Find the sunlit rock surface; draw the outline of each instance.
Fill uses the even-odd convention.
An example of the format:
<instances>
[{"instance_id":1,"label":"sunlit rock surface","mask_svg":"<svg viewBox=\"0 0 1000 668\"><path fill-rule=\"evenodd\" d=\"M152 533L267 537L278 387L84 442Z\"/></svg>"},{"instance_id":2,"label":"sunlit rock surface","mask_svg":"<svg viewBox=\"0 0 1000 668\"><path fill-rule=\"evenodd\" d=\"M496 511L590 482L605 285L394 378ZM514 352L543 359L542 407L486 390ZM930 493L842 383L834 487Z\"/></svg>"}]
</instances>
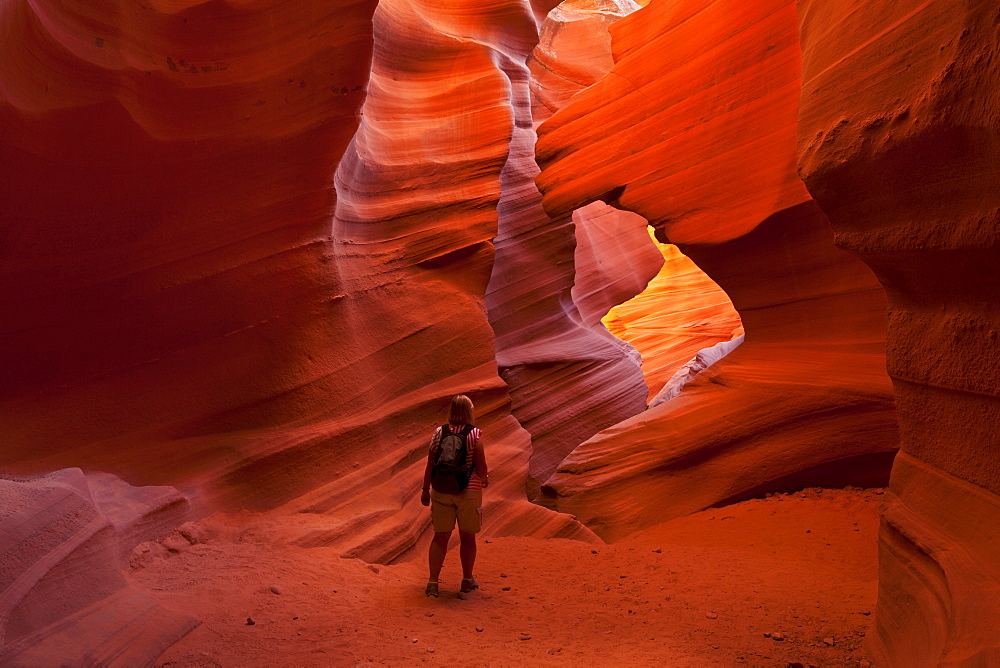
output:
<instances>
[{"instance_id":1,"label":"sunlit rock surface","mask_svg":"<svg viewBox=\"0 0 1000 668\"><path fill-rule=\"evenodd\" d=\"M497 374L496 357L484 298L495 255L490 241L497 233L497 208L515 122L511 83L517 69L502 66L530 49L535 36L532 17L515 3L506 4L501 28L458 16L450 7L399 0L382 2L375 15L376 38L370 83L360 126L336 173L337 201L329 263L344 293L333 297L339 316L335 324L344 347L335 352L344 365L337 379L342 385L337 421L327 427L341 430L342 441L295 450L293 473L313 472L309 481L297 482L303 494L283 508L300 512L305 531L297 544L308 546L330 545L370 561L390 562L407 555L421 536L429 539L429 516L417 501L429 435L428 425L444 421L449 397L462 391L475 401L488 453L492 483L486 497L485 520L489 532L587 537L590 533L568 517L556 515L528 502L523 489L530 453L529 436L511 415L507 387ZM266 466L273 471L293 454L282 450ZM344 430L345 416L358 415L350 431ZM330 459L320 466L314 461L318 451ZM331 469L342 476L331 482Z\"/></svg>"},{"instance_id":2,"label":"sunlit rock surface","mask_svg":"<svg viewBox=\"0 0 1000 668\"><path fill-rule=\"evenodd\" d=\"M140 542L163 537L183 520L188 509L186 499L171 487L132 487L108 474L85 475L78 469L66 469L30 481L0 480L0 664L14 666L63 665L146 665L198 624L198 620L160 605L155 599L130 586L123 574L132 548Z\"/></svg>"},{"instance_id":3,"label":"sunlit rock surface","mask_svg":"<svg viewBox=\"0 0 1000 668\"><path fill-rule=\"evenodd\" d=\"M795 173L800 60L795 6L787 0L756 3L705 0L650 5L611 26L615 66L609 75L577 96L539 128L540 185L546 209L554 217L599 196L648 218L660 240L675 243L729 295L744 324L746 342L682 395L595 436L569 455L542 489L548 505L574 514L605 538L614 538L682 514L764 491L808 485L884 482L897 441L891 385L884 369L884 295L873 274L860 261L835 247L829 224Z\"/></svg>"},{"instance_id":4,"label":"sunlit rock surface","mask_svg":"<svg viewBox=\"0 0 1000 668\"><path fill-rule=\"evenodd\" d=\"M427 438L455 392L473 396L493 467L485 514L487 533L596 539L581 523L526 501L550 474L545 503L577 515L608 540L712 504L788 487L882 483L898 439L883 347L884 296L866 262L889 292L889 367L900 402L903 442L883 523L881 593L872 648L880 665L988 665L998 660L1000 476L997 469L998 369L996 8L986 1L891 4L770 0L677 0L635 9L626 1L570 2L544 23L554 0L362 0L334 3L7 0L0 4L0 342L0 548L2 663L44 665L55 661L148 663L197 621L165 609L128 585L123 571L189 540L176 528L187 516L235 506L269 514L293 549L323 547L372 562L407 560L427 544L430 519L416 501ZM601 311L642 289L660 261L645 239L645 219L727 291L745 326L747 342L667 402L642 413L646 390L634 352L601 329ZM647 378L684 362L677 337L648 343ZM690 310L682 298L670 313L650 306L634 322L668 325ZM533 124L556 112L540 129L539 173L532 160ZM709 322L711 337L733 334Z\"/></svg>"},{"instance_id":5,"label":"sunlit rock surface","mask_svg":"<svg viewBox=\"0 0 1000 668\"><path fill-rule=\"evenodd\" d=\"M660 393L666 383L702 349L730 340L743 333L740 318L727 294L691 260L672 244L658 244L664 259L663 266L644 291L631 300L611 307L602 320L609 330L636 348L643 360L642 368L651 399Z\"/></svg>"},{"instance_id":6,"label":"sunlit rock surface","mask_svg":"<svg viewBox=\"0 0 1000 668\"><path fill-rule=\"evenodd\" d=\"M454 393L468 392L476 402L493 469L486 523L489 532L593 538L580 524L528 502L523 494L531 443L510 413L507 388L498 376L483 295L491 270L500 180L513 126L509 81L494 59L528 52L535 43L535 21L525 6L459 3L473 14L456 20L453 6L382 2L373 23L374 2L280 9L272 3L141 6L111 2L80 8L65 4L10 2L0 7L0 123L0 190L4 243L0 409L4 430L0 466L5 474L42 473L72 465L117 474L135 485L170 484L190 495L198 513L231 506L293 514L292 539L303 545L332 545L373 562L408 557L430 531L429 518L417 501L426 442ZM124 629L123 601L109 600L103 618Z\"/></svg>"},{"instance_id":7,"label":"sunlit rock surface","mask_svg":"<svg viewBox=\"0 0 1000 668\"><path fill-rule=\"evenodd\" d=\"M804 70L799 135L799 162L806 185L831 219L839 244L870 264L885 287L889 300L887 360L899 404L902 451L894 469L880 537L880 587L876 626L870 645L876 664L907 666L979 666L1000 663L1000 467L1000 379L1000 301L1000 200L998 116L998 7L992 2L948 2L885 4L852 0L835 3L799 2Z\"/></svg>"}]
</instances>

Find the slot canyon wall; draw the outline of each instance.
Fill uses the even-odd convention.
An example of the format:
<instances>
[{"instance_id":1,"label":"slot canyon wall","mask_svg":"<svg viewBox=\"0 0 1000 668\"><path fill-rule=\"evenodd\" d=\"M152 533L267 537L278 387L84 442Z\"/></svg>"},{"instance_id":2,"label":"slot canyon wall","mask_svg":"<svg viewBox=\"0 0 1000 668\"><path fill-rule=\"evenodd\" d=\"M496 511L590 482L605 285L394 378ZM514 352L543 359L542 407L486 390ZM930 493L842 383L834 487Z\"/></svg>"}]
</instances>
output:
<instances>
[{"instance_id":1,"label":"slot canyon wall","mask_svg":"<svg viewBox=\"0 0 1000 668\"><path fill-rule=\"evenodd\" d=\"M870 652L883 665L991 665L999 660L997 493L997 268L996 67L1000 13L992 2L867 3L662 3L613 25L615 69L539 128L540 185L549 214L557 215L590 198L612 193L618 206L643 214L665 239L676 243L729 292L746 328L746 343L661 410L652 409L595 436L572 453L544 488L552 506L578 514L602 535L612 538L686 504L707 504L761 478L757 465L808 477L802 452L793 466L762 445L760 435L775 429L834 452L853 471L883 472L895 442L891 401L879 366L882 298L869 271L838 248L866 262L888 294L887 366L899 404L902 452L895 461L880 539L880 596ZM733 430L726 404L751 387L775 401L763 411L741 410L743 424ZM819 379L839 388L835 397L814 392ZM765 422L777 414L795 415L781 427ZM843 484L844 469L825 466ZM803 74L799 77L799 27Z\"/></svg>"},{"instance_id":2,"label":"slot canyon wall","mask_svg":"<svg viewBox=\"0 0 1000 668\"><path fill-rule=\"evenodd\" d=\"M653 0L569 0L553 12L555 0L363 0L329 3L10 0L0 5L0 361L0 582L0 662L96 650L149 662L199 621L166 612L131 588L120 571L158 545L200 539L190 520L221 508L280 515L289 543L386 564L408 558L429 539L429 520L416 501L428 433L457 391L471 395L488 438L492 478L485 524L490 534L612 540L676 516L765 492L814 485L885 484L898 446L881 536L880 594L872 652L880 665L982 665L1000 659L994 628L1000 617L997 304L997 9L988 2ZM747 341L668 401L643 411L657 386L694 351L692 342L637 343L646 359L600 325L607 310L643 290L664 260L647 236L647 222L726 290L742 319ZM715 294L699 288L690 321L719 317L721 341L735 333ZM657 289L679 304L693 280L684 270ZM59 607L49 604L55 586L65 587ZM164 622L152 635L144 615Z\"/></svg>"},{"instance_id":3,"label":"slot canyon wall","mask_svg":"<svg viewBox=\"0 0 1000 668\"><path fill-rule=\"evenodd\" d=\"M159 639L136 637L125 609L137 602L123 582L100 569L129 561L128 551L143 540L220 507L283 513L292 544L335 546L346 555L384 563L405 557L429 537L429 520L416 500L429 426L441 421L451 394L471 394L488 437L494 478L486 522L489 532L594 539L577 521L528 502L524 493L531 438L510 414L507 387L499 377L484 297L492 266L501 178L514 125L510 79L497 62L524 59L536 41L533 11L545 15L552 3L444 7L406 2L362 2L283 9L276 3L129 3L110 1L86 4L10 2L0 6L0 86L3 325L0 465L5 475L2 523L4 661L26 660L54 644L68 658L136 639L136 656L146 661L197 620L172 619ZM154 531L139 533L92 497L122 483L133 491L119 495ZM50 527L71 527L79 515L96 538L81 542ZM174 490L179 504L144 503L156 489ZM73 583L54 609L44 593L67 579ZM71 467L111 476L81 482ZM53 483L29 477L65 469ZM101 553L124 551L102 566Z\"/></svg>"},{"instance_id":4,"label":"slot canyon wall","mask_svg":"<svg viewBox=\"0 0 1000 668\"><path fill-rule=\"evenodd\" d=\"M872 650L874 660L889 665L994 665L1000 662L1000 426L1000 356L997 345L1000 322L1000 154L1000 74L1000 9L995 2L827 3L799 0L804 72L799 123L799 163L803 179L837 231L837 242L870 265L886 289L889 302L887 360L900 412L901 452L896 459L880 533L880 591Z\"/></svg>"}]
</instances>

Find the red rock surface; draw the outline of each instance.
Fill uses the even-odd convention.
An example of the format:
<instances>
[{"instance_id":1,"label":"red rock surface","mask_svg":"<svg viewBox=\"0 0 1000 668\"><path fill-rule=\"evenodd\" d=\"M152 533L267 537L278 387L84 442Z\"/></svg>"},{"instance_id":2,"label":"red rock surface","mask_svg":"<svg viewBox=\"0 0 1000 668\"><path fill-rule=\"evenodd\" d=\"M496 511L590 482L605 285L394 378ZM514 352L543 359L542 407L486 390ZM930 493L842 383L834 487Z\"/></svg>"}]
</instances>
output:
<instances>
[{"instance_id":1,"label":"red rock surface","mask_svg":"<svg viewBox=\"0 0 1000 668\"><path fill-rule=\"evenodd\" d=\"M134 483L194 484L219 477L263 448L251 433L330 409L328 376L341 364L328 352L338 345L330 299L339 292L325 261L334 168L355 129L367 79L371 47L371 1L304 6L281 12L274 3L181 2L146 5L111 0L97 3L16 2L0 7L0 126L0 190L5 238L0 309L4 314L0 419L5 426L0 466L38 473L73 465L119 473ZM274 503L264 487L250 495L256 504Z\"/></svg>"},{"instance_id":2,"label":"red rock surface","mask_svg":"<svg viewBox=\"0 0 1000 668\"><path fill-rule=\"evenodd\" d=\"M469 392L477 403L494 475L488 507L510 507L491 516L490 532L594 538L576 522L529 503L522 492L530 453L529 436L510 415L506 385L499 379L483 297L491 269L500 181L513 125L508 77L495 65L506 53L527 53L535 42L534 20L522 5L458 4L472 14L465 18L438 3L381 2L373 23L374 1L279 11L274 4L196 3L143 7L112 1L82 8L54 3L10 2L0 8L2 53L0 183L6 256L2 268L4 322L0 414L5 427L0 463L6 473L41 473L68 465L116 473L133 484L168 483L186 490L202 514L221 504L296 514L299 544L326 545L377 562L408 555L429 531L429 519L416 500L426 438L453 393Z\"/></svg>"},{"instance_id":3,"label":"red rock surface","mask_svg":"<svg viewBox=\"0 0 1000 668\"><path fill-rule=\"evenodd\" d=\"M800 64L795 6L786 0L748 4L706 0L648 6L611 26L615 66L610 74L577 96L539 128L538 158L543 170L538 179L547 212L555 217L593 198L609 198L649 219L661 241L673 241L730 296L746 331L746 342L713 369L714 375L679 397L599 433L570 454L542 489L548 505L577 516L606 539L619 539L632 531L716 504L767 491L811 484L871 483L885 479L897 439L891 386L884 370L884 295L873 274L861 262L836 247L826 218L807 193L796 172L796 127Z\"/></svg>"},{"instance_id":4,"label":"red rock surface","mask_svg":"<svg viewBox=\"0 0 1000 668\"><path fill-rule=\"evenodd\" d=\"M872 266L889 297L887 360L899 403L902 451L893 470L890 501L880 532L880 591L875 633L870 648L876 663L901 666L992 665L1000 660L1000 471L997 458L1000 417L1000 357L996 343L1000 320L997 218L1000 202L997 121L998 7L993 2L880 4L855 0L831 3L799 2L804 70L799 136L800 167L807 187L830 217L840 244Z\"/></svg>"},{"instance_id":5,"label":"red rock surface","mask_svg":"<svg viewBox=\"0 0 1000 668\"><path fill-rule=\"evenodd\" d=\"M536 126L564 106L573 95L598 81L612 68L611 39L608 29L612 23L638 9L640 5L630 0L566 0L552 10L540 27L538 45L534 48L528 61L531 77L530 81L533 122Z\"/></svg>"},{"instance_id":6,"label":"red rock surface","mask_svg":"<svg viewBox=\"0 0 1000 668\"><path fill-rule=\"evenodd\" d=\"M559 219L548 218L541 205L541 196L534 182L538 172L533 150L535 141L528 83L535 80L523 64L527 51L501 62L509 81L514 124L507 159L501 174L494 262L486 295L489 319L496 336L496 362L510 390L512 413L531 435L531 458L526 487L529 499L536 496L542 483L573 448L597 432L644 409L647 391L634 349L608 333L599 320L611 305L629 299L644 289L663 261L645 233L646 222L634 213L618 211L598 201ZM550 44L548 59L576 60L578 52L564 53Z\"/></svg>"},{"instance_id":7,"label":"red rock surface","mask_svg":"<svg viewBox=\"0 0 1000 668\"><path fill-rule=\"evenodd\" d=\"M0 635L0 664L148 663L198 623L181 608L207 622L165 655L181 663L273 663L275 645L304 665L377 658L411 662L414 631L436 641L443 661L470 644L450 630L455 599L433 610L419 592L430 518L415 500L427 436L455 392L475 399L493 474L485 505L484 583L495 590L502 567L526 584L470 602L472 614L504 617L482 646L489 661L621 662L621 637L643 662L702 665L715 660L856 662L872 594L871 525L849 528L856 503L819 504L762 519L739 506L715 519L697 510L777 489L882 482L897 442L896 418L883 349L884 284L890 309L888 364L900 405L903 442L880 532L880 596L870 650L880 665L989 665L1000 657L995 631L1000 619L997 343L996 8L988 1L877 4L868 0L659 1L618 21L626 0L573 1L544 22L555 0L356 0L332 4L197 0L163 2L9 0L0 6L0 370ZM728 292L746 327L746 343L671 400L640 414L647 392L633 350L602 330L602 312L642 289L661 260L644 233L646 219ZM648 341L647 374L666 374L691 340ZM545 489L549 506L575 514L617 545L606 547L574 518L531 504L526 499L557 468ZM342 623L360 612L390 621L399 636ZM602 581L615 569L645 577L638 589ZM541 173L532 160L533 125L550 111L538 144ZM264 573L307 584L257 590ZM681 298L672 314L647 316L661 325L688 317ZM811 541L817 517L842 541ZM228 509L199 525L179 523L222 506ZM614 645L595 632L594 619L610 623ZM682 619L711 600L713 617ZM543 656L521 630L552 644Z\"/></svg>"}]
</instances>

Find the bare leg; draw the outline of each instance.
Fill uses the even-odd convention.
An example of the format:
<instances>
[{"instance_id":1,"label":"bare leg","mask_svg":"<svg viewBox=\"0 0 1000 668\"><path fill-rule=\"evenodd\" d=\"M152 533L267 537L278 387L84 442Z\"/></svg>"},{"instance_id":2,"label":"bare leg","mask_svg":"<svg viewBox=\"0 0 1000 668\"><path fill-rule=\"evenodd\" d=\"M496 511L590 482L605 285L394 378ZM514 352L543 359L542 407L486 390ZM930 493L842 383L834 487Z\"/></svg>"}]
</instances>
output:
<instances>
[{"instance_id":1,"label":"bare leg","mask_svg":"<svg viewBox=\"0 0 1000 668\"><path fill-rule=\"evenodd\" d=\"M459 530L460 544L460 555L464 579L472 579L477 552L476 534Z\"/></svg>"},{"instance_id":2,"label":"bare leg","mask_svg":"<svg viewBox=\"0 0 1000 668\"><path fill-rule=\"evenodd\" d=\"M436 532L435 533L429 548L429 581L437 582L441 571L452 532Z\"/></svg>"}]
</instances>

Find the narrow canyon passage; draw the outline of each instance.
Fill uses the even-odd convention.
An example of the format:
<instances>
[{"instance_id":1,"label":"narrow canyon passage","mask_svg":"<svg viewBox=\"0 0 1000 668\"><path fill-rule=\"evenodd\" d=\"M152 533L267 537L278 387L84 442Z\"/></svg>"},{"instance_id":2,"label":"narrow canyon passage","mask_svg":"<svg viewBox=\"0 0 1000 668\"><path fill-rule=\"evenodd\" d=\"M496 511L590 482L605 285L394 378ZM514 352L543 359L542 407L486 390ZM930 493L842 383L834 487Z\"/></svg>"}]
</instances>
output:
<instances>
[{"instance_id":1,"label":"narrow canyon passage","mask_svg":"<svg viewBox=\"0 0 1000 668\"><path fill-rule=\"evenodd\" d=\"M991 0L347 0L331 3L264 0L0 0L0 666L503 665L979 667L1000 663L1000 442L998 102L999 12ZM483 589L457 598L458 550L447 555L441 599L423 597L432 521L419 499L429 439L456 394L471 396L489 462L477 574Z\"/></svg>"}]
</instances>

